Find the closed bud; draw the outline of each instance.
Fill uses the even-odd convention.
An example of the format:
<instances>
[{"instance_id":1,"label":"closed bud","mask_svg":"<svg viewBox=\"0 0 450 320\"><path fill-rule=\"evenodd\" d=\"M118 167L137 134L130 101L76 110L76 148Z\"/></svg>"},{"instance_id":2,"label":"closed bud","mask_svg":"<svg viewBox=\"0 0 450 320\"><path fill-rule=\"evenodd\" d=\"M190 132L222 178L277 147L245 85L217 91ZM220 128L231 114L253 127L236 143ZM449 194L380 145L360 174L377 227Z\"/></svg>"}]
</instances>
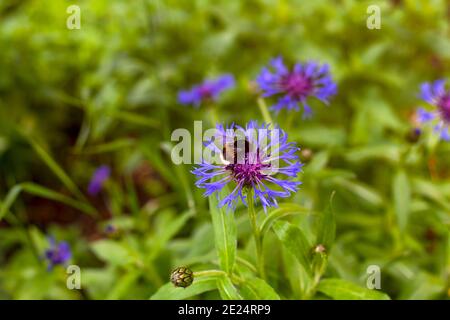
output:
<instances>
[{"instance_id":1,"label":"closed bud","mask_svg":"<svg viewBox=\"0 0 450 320\"><path fill-rule=\"evenodd\" d=\"M185 267L179 267L172 271L171 276L171 282L177 287L181 287L185 288L191 285L194 279L193 272L189 268Z\"/></svg>"},{"instance_id":2,"label":"closed bud","mask_svg":"<svg viewBox=\"0 0 450 320\"><path fill-rule=\"evenodd\" d=\"M320 244L318 245L314 248L314 252L317 253L325 253L326 251L326 249L324 245Z\"/></svg>"},{"instance_id":3,"label":"closed bud","mask_svg":"<svg viewBox=\"0 0 450 320\"><path fill-rule=\"evenodd\" d=\"M311 160L313 156L313 151L310 149L304 149L302 150L301 151L301 156L303 161L307 162Z\"/></svg>"}]
</instances>

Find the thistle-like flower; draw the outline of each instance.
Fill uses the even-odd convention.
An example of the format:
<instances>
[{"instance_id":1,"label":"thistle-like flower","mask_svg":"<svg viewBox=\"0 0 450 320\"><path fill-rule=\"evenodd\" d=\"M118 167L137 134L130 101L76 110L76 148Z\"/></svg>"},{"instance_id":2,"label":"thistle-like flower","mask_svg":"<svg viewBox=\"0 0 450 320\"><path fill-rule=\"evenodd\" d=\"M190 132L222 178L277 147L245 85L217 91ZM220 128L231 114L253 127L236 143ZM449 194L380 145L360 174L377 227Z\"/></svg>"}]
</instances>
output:
<instances>
[{"instance_id":1,"label":"thistle-like flower","mask_svg":"<svg viewBox=\"0 0 450 320\"><path fill-rule=\"evenodd\" d=\"M428 123L432 125L435 133L439 135L442 140L450 141L450 89L445 90L445 80L441 79L436 81L433 83L425 83L421 85L421 98L426 102L433 106L433 110L429 111L423 108L419 108L417 111L417 117L421 125Z\"/></svg>"},{"instance_id":2,"label":"thistle-like flower","mask_svg":"<svg viewBox=\"0 0 450 320\"><path fill-rule=\"evenodd\" d=\"M64 241L57 243L53 237L49 237L49 242L50 246L45 252L45 258L48 262L48 269L51 270L54 266L59 265L63 265L70 260L72 254L71 253L70 247L68 243Z\"/></svg>"},{"instance_id":3,"label":"thistle-like flower","mask_svg":"<svg viewBox=\"0 0 450 320\"><path fill-rule=\"evenodd\" d=\"M188 90L183 90L178 93L178 100L180 104L188 105L192 105L195 107L199 107L202 102L212 101L216 101L220 94L224 91L233 87L234 87L235 83L234 77L230 74L226 74L214 79L207 79L202 83L194 86Z\"/></svg>"},{"instance_id":4,"label":"thistle-like flower","mask_svg":"<svg viewBox=\"0 0 450 320\"><path fill-rule=\"evenodd\" d=\"M96 169L96 170L93 174L91 179L87 190L89 195L94 196L98 194L102 189L105 182L109 179L111 171L109 167L110 166L103 165Z\"/></svg>"},{"instance_id":5,"label":"thistle-like flower","mask_svg":"<svg viewBox=\"0 0 450 320\"><path fill-rule=\"evenodd\" d=\"M279 96L277 103L270 108L278 113L282 109L293 110L300 110L299 104L303 105L303 118L311 116L312 111L307 102L308 97L316 97L327 105L329 98L337 93L337 86L333 81L329 72L329 68L328 64L320 65L314 62L300 63L295 64L291 71L285 65L282 58L279 57L272 60L270 64L272 68L273 72L265 66L257 78L258 85L263 92L263 97L267 97L275 95Z\"/></svg>"},{"instance_id":6,"label":"thistle-like flower","mask_svg":"<svg viewBox=\"0 0 450 320\"><path fill-rule=\"evenodd\" d=\"M258 125L256 121L250 121L245 128L233 124L225 128L221 123L216 126L216 133L213 141L207 143L206 147L211 151L211 159L204 158L201 164L192 171L198 178L195 186L206 189L204 195L208 196L221 190L227 185L231 185L231 192L219 201L219 207L226 206L230 209L234 209L239 199L247 206L247 188L252 189L253 199L248 200L256 202L258 199L266 211L268 207L277 207L277 198L289 197L291 193L296 192L301 182L291 180L301 171L302 165L297 154L298 148L295 143L287 143L287 133L278 128L272 128L267 124Z\"/></svg>"}]
</instances>

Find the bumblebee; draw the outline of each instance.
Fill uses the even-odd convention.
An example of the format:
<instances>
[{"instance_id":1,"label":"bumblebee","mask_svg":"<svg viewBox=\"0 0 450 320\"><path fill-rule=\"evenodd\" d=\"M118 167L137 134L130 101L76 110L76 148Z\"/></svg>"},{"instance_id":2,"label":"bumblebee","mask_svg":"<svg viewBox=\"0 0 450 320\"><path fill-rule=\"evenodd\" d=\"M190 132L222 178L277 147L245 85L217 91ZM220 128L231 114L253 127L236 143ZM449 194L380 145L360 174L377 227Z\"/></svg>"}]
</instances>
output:
<instances>
[{"instance_id":1,"label":"bumblebee","mask_svg":"<svg viewBox=\"0 0 450 320\"><path fill-rule=\"evenodd\" d=\"M244 163L250 150L250 144L248 140L244 139L238 140L238 138L234 136L234 141L225 143L222 149L221 158L222 162L227 165L231 164Z\"/></svg>"}]
</instances>

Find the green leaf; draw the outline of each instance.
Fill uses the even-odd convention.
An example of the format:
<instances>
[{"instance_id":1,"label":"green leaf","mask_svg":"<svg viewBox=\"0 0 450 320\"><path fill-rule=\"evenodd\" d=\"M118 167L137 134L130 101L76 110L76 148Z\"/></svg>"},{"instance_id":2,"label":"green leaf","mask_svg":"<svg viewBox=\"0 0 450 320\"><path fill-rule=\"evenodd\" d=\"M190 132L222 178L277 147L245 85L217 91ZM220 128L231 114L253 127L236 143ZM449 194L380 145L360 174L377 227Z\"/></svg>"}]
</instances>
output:
<instances>
[{"instance_id":1,"label":"green leaf","mask_svg":"<svg viewBox=\"0 0 450 320\"><path fill-rule=\"evenodd\" d=\"M318 226L318 233L317 237L316 244L323 244L328 252L331 248L335 238L336 228L335 216L332 207L332 201L334 196L334 192L330 198L329 203L323 212L319 217Z\"/></svg>"},{"instance_id":2,"label":"green leaf","mask_svg":"<svg viewBox=\"0 0 450 320\"><path fill-rule=\"evenodd\" d=\"M190 181L190 177L188 176L189 170L187 166L183 165L174 165L174 169L176 176L176 181L177 186L182 187L182 194L186 197L187 205L190 210L195 211L196 209L193 193ZM162 143L161 148L166 152L169 157L171 154L173 147L172 143Z\"/></svg>"},{"instance_id":3,"label":"green leaf","mask_svg":"<svg viewBox=\"0 0 450 320\"><path fill-rule=\"evenodd\" d=\"M90 146L84 148L81 153L86 154L99 154L119 151L123 149L128 148L134 145L134 139L125 138L123 139L119 139L106 143L98 145Z\"/></svg>"},{"instance_id":4,"label":"green leaf","mask_svg":"<svg viewBox=\"0 0 450 320\"><path fill-rule=\"evenodd\" d=\"M234 212L228 212L223 208L218 209L218 201L217 196L214 194L209 197L209 206L213 224L216 250L219 258L221 268L229 274L231 274L235 263L237 242L237 231Z\"/></svg>"},{"instance_id":5,"label":"green leaf","mask_svg":"<svg viewBox=\"0 0 450 320\"><path fill-rule=\"evenodd\" d=\"M290 215L303 214L309 213L310 209L306 208L295 203L284 203L279 205L276 209L271 210L265 217L261 224L260 228L260 232L262 236L266 233L273 223L277 220Z\"/></svg>"},{"instance_id":6,"label":"green leaf","mask_svg":"<svg viewBox=\"0 0 450 320\"><path fill-rule=\"evenodd\" d=\"M273 229L280 240L289 252L295 256L299 262L303 267L308 274L312 274L311 268L311 264L310 255L311 246L301 230L296 226L284 221L278 221L273 225Z\"/></svg>"},{"instance_id":7,"label":"green leaf","mask_svg":"<svg viewBox=\"0 0 450 320\"><path fill-rule=\"evenodd\" d=\"M36 196L37 196L62 203L77 209L84 213L91 215L95 215L96 211L92 206L84 202L76 200L42 186L32 183L23 183L17 185L10 189L4 200L1 205L0 210L0 220L5 216L22 191Z\"/></svg>"},{"instance_id":8,"label":"green leaf","mask_svg":"<svg viewBox=\"0 0 450 320\"><path fill-rule=\"evenodd\" d=\"M157 257L160 252L164 249L168 241L174 237L192 216L194 214L190 211L188 211L174 219L170 220L165 224L163 229L158 230L157 236L153 239L151 244L153 249L149 252L148 257L148 262Z\"/></svg>"},{"instance_id":9,"label":"green leaf","mask_svg":"<svg viewBox=\"0 0 450 320\"><path fill-rule=\"evenodd\" d=\"M404 170L399 170L394 176L392 184L392 188L394 204L397 221L400 230L404 231L407 225L410 212L411 196L411 190L409 180L407 175Z\"/></svg>"},{"instance_id":10,"label":"green leaf","mask_svg":"<svg viewBox=\"0 0 450 320\"><path fill-rule=\"evenodd\" d=\"M233 284L231 280L228 276L223 276L219 278L217 283L218 285L219 292L223 300L242 300L242 298L235 286Z\"/></svg>"},{"instance_id":11,"label":"green leaf","mask_svg":"<svg viewBox=\"0 0 450 320\"><path fill-rule=\"evenodd\" d=\"M193 284L186 288L175 287L171 282L167 283L160 288L157 292L150 297L151 300L181 300L193 297L205 292L210 291L217 289L218 276L202 276L204 277L194 278Z\"/></svg>"},{"instance_id":12,"label":"green leaf","mask_svg":"<svg viewBox=\"0 0 450 320\"><path fill-rule=\"evenodd\" d=\"M279 296L272 287L263 280L255 277L246 278L245 282L241 286L241 292L244 298L248 300L280 300Z\"/></svg>"},{"instance_id":13,"label":"green leaf","mask_svg":"<svg viewBox=\"0 0 450 320\"><path fill-rule=\"evenodd\" d=\"M343 146L347 139L346 132L343 128L319 125L309 125L300 127L296 130L291 132L293 140L300 139L302 140L304 145L325 148L329 148Z\"/></svg>"},{"instance_id":14,"label":"green leaf","mask_svg":"<svg viewBox=\"0 0 450 320\"><path fill-rule=\"evenodd\" d=\"M305 169L305 173L308 174L317 173L324 169L327 165L329 161L330 155L328 151L321 151L314 155L308 165Z\"/></svg>"},{"instance_id":15,"label":"green leaf","mask_svg":"<svg viewBox=\"0 0 450 320\"><path fill-rule=\"evenodd\" d=\"M160 122L157 120L143 116L142 114L137 114L127 111L118 111L115 110L106 112L106 116L110 116L123 121L128 122L133 125L139 125L151 128L156 128L160 127Z\"/></svg>"},{"instance_id":16,"label":"green leaf","mask_svg":"<svg viewBox=\"0 0 450 320\"><path fill-rule=\"evenodd\" d=\"M338 177L338 178L333 179L335 184L347 190L352 193L359 198L376 207L383 207L384 203L383 197L374 189L364 184L355 181L351 181L343 178Z\"/></svg>"},{"instance_id":17,"label":"green leaf","mask_svg":"<svg viewBox=\"0 0 450 320\"><path fill-rule=\"evenodd\" d=\"M76 184L72 180L69 176L58 164L50 155L49 153L30 137L25 135L25 137L38 155L50 169L68 189L74 195L83 200L85 200L85 197Z\"/></svg>"},{"instance_id":18,"label":"green leaf","mask_svg":"<svg viewBox=\"0 0 450 320\"><path fill-rule=\"evenodd\" d=\"M318 284L317 290L336 300L390 300L389 296L382 292L361 287L345 280L339 279L324 279Z\"/></svg>"},{"instance_id":19,"label":"green leaf","mask_svg":"<svg viewBox=\"0 0 450 320\"><path fill-rule=\"evenodd\" d=\"M104 261L113 265L125 265L132 262L133 260L131 253L129 250L120 244L111 240L102 240L92 243L91 247L97 257Z\"/></svg>"},{"instance_id":20,"label":"green leaf","mask_svg":"<svg viewBox=\"0 0 450 320\"><path fill-rule=\"evenodd\" d=\"M387 143L380 145L359 147L346 151L344 155L347 160L355 163L359 163L381 159L387 161L391 163L398 163L400 159L401 155L401 149L398 145L388 144Z\"/></svg>"},{"instance_id":21,"label":"green leaf","mask_svg":"<svg viewBox=\"0 0 450 320\"><path fill-rule=\"evenodd\" d=\"M418 178L414 178L412 182L413 184L413 188L414 192L419 194L425 197L430 199L441 206L446 210L450 210L450 203L442 193L439 187L427 180Z\"/></svg>"},{"instance_id":22,"label":"green leaf","mask_svg":"<svg viewBox=\"0 0 450 320\"><path fill-rule=\"evenodd\" d=\"M115 285L113 287L109 292L106 298L106 300L115 300L120 299L125 296L127 292L136 282L141 274L140 271L130 271L125 274L115 281Z\"/></svg>"}]
</instances>

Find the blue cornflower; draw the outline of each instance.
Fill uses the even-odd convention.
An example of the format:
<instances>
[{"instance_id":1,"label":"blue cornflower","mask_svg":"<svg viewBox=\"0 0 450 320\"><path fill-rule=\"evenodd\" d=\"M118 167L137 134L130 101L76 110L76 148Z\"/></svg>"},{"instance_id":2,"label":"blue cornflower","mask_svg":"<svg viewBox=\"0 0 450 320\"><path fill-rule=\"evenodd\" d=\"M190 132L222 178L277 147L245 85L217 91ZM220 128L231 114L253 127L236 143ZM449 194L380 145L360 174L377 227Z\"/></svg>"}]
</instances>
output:
<instances>
[{"instance_id":1,"label":"blue cornflower","mask_svg":"<svg viewBox=\"0 0 450 320\"><path fill-rule=\"evenodd\" d=\"M423 83L421 86L421 98L426 102L433 106L434 110L430 111L420 108L417 111L417 118L421 124L428 123L432 124L434 130L443 140L450 141L450 90L445 90L445 80L441 79L436 81L433 83Z\"/></svg>"},{"instance_id":2,"label":"blue cornflower","mask_svg":"<svg viewBox=\"0 0 450 320\"><path fill-rule=\"evenodd\" d=\"M309 117L312 112L310 107L307 103L307 99L312 96L317 98L328 105L328 99L337 93L337 86L333 81L329 73L329 68L328 64L320 65L314 62L298 63L294 65L293 70L289 70L285 65L281 57L277 57L271 61L270 65L274 72L265 67L257 78L257 82L260 88L263 92L263 97L267 97L275 95L279 95L278 102L270 108L277 112L284 108L288 110L294 109L299 110L299 102L303 107L303 117Z\"/></svg>"},{"instance_id":3,"label":"blue cornflower","mask_svg":"<svg viewBox=\"0 0 450 320\"><path fill-rule=\"evenodd\" d=\"M92 176L87 190L89 195L94 196L98 194L101 191L106 180L109 179L111 171L109 167L109 166L104 165L97 168Z\"/></svg>"},{"instance_id":4,"label":"blue cornflower","mask_svg":"<svg viewBox=\"0 0 450 320\"><path fill-rule=\"evenodd\" d=\"M258 125L256 121L250 121L245 128L232 124L226 128L219 123L216 127L216 133L213 140L207 143L206 146L214 156L209 159L205 159L191 172L198 177L196 187L207 189L203 195L208 196L223 189L226 184L232 186L231 192L219 201L219 207L225 206L234 210L239 199L247 206L247 193L242 191L248 188L253 189L253 197L250 201L260 201L265 211L270 207L277 207L277 197L283 198L289 197L291 193L296 192L301 182L292 181L301 170L303 165L296 154L299 149L296 144L287 142L287 134L279 128L272 128L267 124Z\"/></svg>"},{"instance_id":5,"label":"blue cornflower","mask_svg":"<svg viewBox=\"0 0 450 320\"><path fill-rule=\"evenodd\" d=\"M203 83L194 86L188 90L183 90L178 93L178 99L179 103L186 105L192 105L198 108L202 102L209 101L215 101L218 97L223 91L228 89L234 87L235 81L233 75L229 74L224 74L218 78L205 80Z\"/></svg>"},{"instance_id":6,"label":"blue cornflower","mask_svg":"<svg viewBox=\"0 0 450 320\"><path fill-rule=\"evenodd\" d=\"M45 252L45 258L48 262L48 267L50 271L54 266L59 265L63 265L70 260L71 256L71 252L70 247L68 243L64 241L57 243L53 237L49 237L49 242L50 246Z\"/></svg>"}]
</instances>

